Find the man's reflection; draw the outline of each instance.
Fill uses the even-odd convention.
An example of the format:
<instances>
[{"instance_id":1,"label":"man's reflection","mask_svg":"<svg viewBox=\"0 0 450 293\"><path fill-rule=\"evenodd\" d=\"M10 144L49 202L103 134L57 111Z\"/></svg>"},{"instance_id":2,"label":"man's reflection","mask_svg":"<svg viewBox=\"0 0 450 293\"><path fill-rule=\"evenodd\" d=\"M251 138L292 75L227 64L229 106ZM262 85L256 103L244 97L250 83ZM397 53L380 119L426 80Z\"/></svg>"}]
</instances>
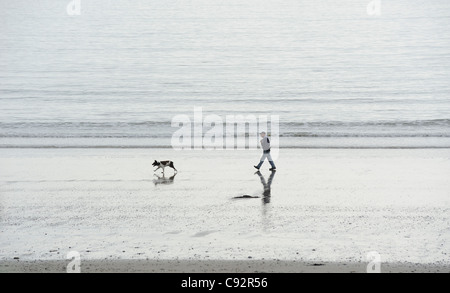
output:
<instances>
[{"instance_id":1,"label":"man's reflection","mask_svg":"<svg viewBox=\"0 0 450 293\"><path fill-rule=\"evenodd\" d=\"M271 197L271 185L276 172L277 171L272 171L267 183L264 177L259 170L254 174L257 174L259 176L264 189L263 194L262 192L263 198L262 196L263 204L267 204L270 203Z\"/></svg>"},{"instance_id":2,"label":"man's reflection","mask_svg":"<svg viewBox=\"0 0 450 293\"><path fill-rule=\"evenodd\" d=\"M269 230L272 226L272 224L270 220L270 216L268 214L268 209L270 209L270 205L267 205L270 203L271 199L271 185L273 181L276 171L272 171L269 178L267 182L266 181L263 175L258 171L256 173L259 177L264 189L263 188L262 199L262 227L264 231Z\"/></svg>"}]
</instances>

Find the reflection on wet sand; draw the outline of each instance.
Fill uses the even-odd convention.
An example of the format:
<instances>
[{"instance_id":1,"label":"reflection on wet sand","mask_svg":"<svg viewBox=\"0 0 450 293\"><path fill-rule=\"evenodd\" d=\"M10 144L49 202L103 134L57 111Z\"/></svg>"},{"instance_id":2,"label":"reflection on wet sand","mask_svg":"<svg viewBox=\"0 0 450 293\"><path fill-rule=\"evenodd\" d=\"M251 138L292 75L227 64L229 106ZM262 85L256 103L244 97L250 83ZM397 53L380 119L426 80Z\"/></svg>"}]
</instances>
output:
<instances>
[{"instance_id":1,"label":"reflection on wet sand","mask_svg":"<svg viewBox=\"0 0 450 293\"><path fill-rule=\"evenodd\" d=\"M262 200L263 200L263 204L267 204L270 203L271 197L271 185L276 172L277 171L272 171L267 183L264 177L259 170L258 172L254 173L257 174L260 178L261 182L263 186L264 190L262 194L263 195Z\"/></svg>"},{"instance_id":2,"label":"reflection on wet sand","mask_svg":"<svg viewBox=\"0 0 450 293\"><path fill-rule=\"evenodd\" d=\"M270 218L268 214L268 209L271 207L267 204L269 204L271 200L271 185L273 181L276 171L272 171L267 182L266 181L264 177L261 173L259 170L258 172L254 173L258 175L263 186L262 201L262 226L264 231L268 230L272 225L270 222Z\"/></svg>"},{"instance_id":3,"label":"reflection on wet sand","mask_svg":"<svg viewBox=\"0 0 450 293\"><path fill-rule=\"evenodd\" d=\"M174 179L177 174L176 172L175 174L170 177L166 177L163 173L163 176L160 176L156 174L153 175L158 178L154 179L153 178L153 182L155 186L162 184L165 185L173 184L174 183Z\"/></svg>"}]
</instances>

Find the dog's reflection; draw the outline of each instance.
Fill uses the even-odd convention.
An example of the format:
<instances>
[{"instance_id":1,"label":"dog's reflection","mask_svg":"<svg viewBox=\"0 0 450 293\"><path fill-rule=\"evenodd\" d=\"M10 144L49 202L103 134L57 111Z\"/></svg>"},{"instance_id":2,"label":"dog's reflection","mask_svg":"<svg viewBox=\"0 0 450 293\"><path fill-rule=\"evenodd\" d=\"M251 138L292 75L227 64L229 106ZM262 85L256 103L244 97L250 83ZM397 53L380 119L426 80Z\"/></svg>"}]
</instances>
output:
<instances>
[{"instance_id":1,"label":"dog's reflection","mask_svg":"<svg viewBox=\"0 0 450 293\"><path fill-rule=\"evenodd\" d=\"M264 190L262 194L263 197L262 198L263 204L267 204L270 203L271 197L271 185L273 181L276 171L272 171L267 182L266 181L264 177L259 170L258 172L254 173L257 174L259 176L264 189Z\"/></svg>"},{"instance_id":2,"label":"dog's reflection","mask_svg":"<svg viewBox=\"0 0 450 293\"><path fill-rule=\"evenodd\" d=\"M171 177L166 177L163 173L162 177L156 174L153 175L157 178L153 179L153 182L155 186L162 184L160 185L166 185L173 184L174 182L175 177L177 174L178 173L174 173Z\"/></svg>"}]
</instances>

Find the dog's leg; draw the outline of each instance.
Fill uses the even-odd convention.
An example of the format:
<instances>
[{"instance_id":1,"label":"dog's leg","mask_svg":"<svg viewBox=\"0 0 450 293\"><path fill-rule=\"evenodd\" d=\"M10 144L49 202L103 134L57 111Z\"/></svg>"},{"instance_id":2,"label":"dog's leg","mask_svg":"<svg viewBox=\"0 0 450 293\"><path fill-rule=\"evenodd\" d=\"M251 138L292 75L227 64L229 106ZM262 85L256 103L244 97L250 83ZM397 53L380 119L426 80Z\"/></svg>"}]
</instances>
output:
<instances>
[{"instance_id":1,"label":"dog's leg","mask_svg":"<svg viewBox=\"0 0 450 293\"><path fill-rule=\"evenodd\" d=\"M169 166L175 170L176 173L177 171L177 170L174 166L173 162L171 162Z\"/></svg>"},{"instance_id":2,"label":"dog's leg","mask_svg":"<svg viewBox=\"0 0 450 293\"><path fill-rule=\"evenodd\" d=\"M157 166L159 167L153 171L156 172L159 168L160 170L161 166Z\"/></svg>"}]
</instances>

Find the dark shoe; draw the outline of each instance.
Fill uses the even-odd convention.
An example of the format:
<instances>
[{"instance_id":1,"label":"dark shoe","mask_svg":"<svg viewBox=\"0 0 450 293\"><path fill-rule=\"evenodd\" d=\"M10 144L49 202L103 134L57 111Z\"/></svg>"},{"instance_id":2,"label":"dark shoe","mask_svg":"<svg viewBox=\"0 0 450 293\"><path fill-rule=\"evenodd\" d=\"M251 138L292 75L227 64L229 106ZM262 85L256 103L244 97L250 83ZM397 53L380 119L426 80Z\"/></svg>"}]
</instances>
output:
<instances>
[{"instance_id":1,"label":"dark shoe","mask_svg":"<svg viewBox=\"0 0 450 293\"><path fill-rule=\"evenodd\" d=\"M256 168L257 170L261 169L256 166L253 167Z\"/></svg>"},{"instance_id":2,"label":"dark shoe","mask_svg":"<svg viewBox=\"0 0 450 293\"><path fill-rule=\"evenodd\" d=\"M269 171L276 171L276 168L270 168Z\"/></svg>"}]
</instances>

